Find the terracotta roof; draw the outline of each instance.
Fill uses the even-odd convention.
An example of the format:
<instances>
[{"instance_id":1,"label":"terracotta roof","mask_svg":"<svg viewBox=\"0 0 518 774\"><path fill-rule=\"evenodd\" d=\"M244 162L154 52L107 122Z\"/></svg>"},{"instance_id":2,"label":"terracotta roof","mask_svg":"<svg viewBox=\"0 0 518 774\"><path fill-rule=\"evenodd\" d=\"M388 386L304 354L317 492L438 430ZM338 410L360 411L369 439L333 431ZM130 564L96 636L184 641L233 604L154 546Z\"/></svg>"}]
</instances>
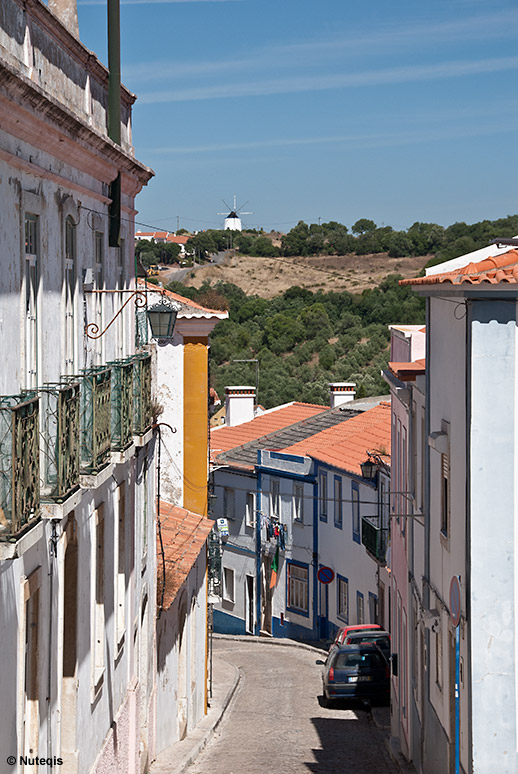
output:
<instances>
[{"instance_id":1,"label":"terracotta roof","mask_svg":"<svg viewBox=\"0 0 518 774\"><path fill-rule=\"evenodd\" d=\"M167 242L171 243L180 244L186 244L190 237L191 236L180 235L178 236L170 234L167 237Z\"/></svg>"},{"instance_id":2,"label":"terracotta roof","mask_svg":"<svg viewBox=\"0 0 518 774\"><path fill-rule=\"evenodd\" d=\"M188 298L182 296L167 289L145 281L139 278L138 285L146 288L148 292L158 293L159 294L177 301L183 305L184 309L179 313L179 317L206 316L216 316L221 319L228 319L228 312L224 310L216 310L205 307ZM203 316L195 312L204 312ZM188 314L190 310L193 314Z\"/></svg>"},{"instance_id":3,"label":"terracotta roof","mask_svg":"<svg viewBox=\"0 0 518 774\"><path fill-rule=\"evenodd\" d=\"M445 284L460 285L465 283L474 285L485 284L497 284L501 283L516 284L518 280L518 250L513 249L499 255L494 255L476 263L469 263L462 268L447 272L439 273L413 279L400 280L400 285L422 285Z\"/></svg>"},{"instance_id":4,"label":"terracotta roof","mask_svg":"<svg viewBox=\"0 0 518 774\"><path fill-rule=\"evenodd\" d=\"M160 500L160 515L165 558L165 589L163 603L163 609L169 608L201 552L203 551L207 537L213 526L213 521L188 510ZM161 546L157 532L157 598L160 603L162 592L163 574L161 558Z\"/></svg>"},{"instance_id":5,"label":"terracotta roof","mask_svg":"<svg viewBox=\"0 0 518 774\"><path fill-rule=\"evenodd\" d=\"M346 470L357 475L361 475L360 464L367 459L366 451L375 452L388 463L390 459L391 437L391 408L389 402L382 402L373 408L284 449L284 452L308 456L337 468Z\"/></svg>"},{"instance_id":6,"label":"terracotta roof","mask_svg":"<svg viewBox=\"0 0 518 774\"><path fill-rule=\"evenodd\" d=\"M417 376L425 373L426 368L425 359L421 359L411 362L397 362L393 361L388 363L389 370L399 379L402 381L415 381Z\"/></svg>"},{"instance_id":7,"label":"terracotta roof","mask_svg":"<svg viewBox=\"0 0 518 774\"><path fill-rule=\"evenodd\" d=\"M137 231L136 234L137 237L145 237L167 239L169 232L165 231L153 231L149 232Z\"/></svg>"},{"instance_id":8,"label":"terracotta roof","mask_svg":"<svg viewBox=\"0 0 518 774\"><path fill-rule=\"evenodd\" d=\"M299 421L328 410L326 406L317 405L298 402L293 402L265 412L252 420L232 427L224 426L216 427L211 430L211 459L216 459L219 454L282 429Z\"/></svg>"}]
</instances>

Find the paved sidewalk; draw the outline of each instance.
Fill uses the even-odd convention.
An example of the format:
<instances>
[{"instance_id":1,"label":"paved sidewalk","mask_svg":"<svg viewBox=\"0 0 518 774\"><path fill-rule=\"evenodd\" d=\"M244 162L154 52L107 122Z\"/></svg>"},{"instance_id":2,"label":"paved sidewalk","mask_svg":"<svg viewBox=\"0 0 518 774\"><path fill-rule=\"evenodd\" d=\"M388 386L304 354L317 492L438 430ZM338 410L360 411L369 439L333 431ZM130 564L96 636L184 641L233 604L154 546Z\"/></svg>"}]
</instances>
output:
<instances>
[{"instance_id":1,"label":"paved sidewalk","mask_svg":"<svg viewBox=\"0 0 518 774\"><path fill-rule=\"evenodd\" d=\"M239 669L214 652L213 659L213 694L208 712L195 729L190 732L185 739L164 750L149 767L147 774L183 774L196 759L214 734L235 694L240 682L241 677ZM391 743L390 730L390 707L377 706L372 708L372 720L384 739L385 745L391 758L403 774L415 774L415 768L406 762ZM248 644L256 643L258 647L275 647L303 649L313 651L318 658L322 654L327 655L327 651L320 647L320 643L310 645L289 640L264 637L221 635L214 634L214 640L242 641Z\"/></svg>"},{"instance_id":2,"label":"paved sidewalk","mask_svg":"<svg viewBox=\"0 0 518 774\"><path fill-rule=\"evenodd\" d=\"M207 714L193 730L183 740L176 743L162 752L148 768L148 774L182 774L196 758L211 738L223 717L226 709L232 699L240 681L240 674L237 668L220 657L214 654L213 661L213 694Z\"/></svg>"}]
</instances>

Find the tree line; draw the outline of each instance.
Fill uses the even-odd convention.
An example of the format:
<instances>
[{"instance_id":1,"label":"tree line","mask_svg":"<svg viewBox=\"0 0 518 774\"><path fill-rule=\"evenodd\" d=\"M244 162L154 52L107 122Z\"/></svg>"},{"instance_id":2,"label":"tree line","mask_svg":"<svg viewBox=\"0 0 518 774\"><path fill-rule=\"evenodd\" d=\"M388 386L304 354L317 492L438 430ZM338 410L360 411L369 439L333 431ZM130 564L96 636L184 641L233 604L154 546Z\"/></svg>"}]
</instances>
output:
<instances>
[{"instance_id":1,"label":"tree line","mask_svg":"<svg viewBox=\"0 0 518 774\"><path fill-rule=\"evenodd\" d=\"M211 336L210 359L211 383L222 397L228 384L255 384L255 364L234 361L257 358L259 362L259 386L258 401L266 408L294 400L327 405L329 400L328 382L337 381L356 381L358 397L387 393L387 386L379 372L387 366L389 354L389 323L424 324L424 301L408 288L399 286L399 275L390 275L379 286L361 293L312 291L295 286L271 300L249 295L233 283L205 283L198 289L171 282L169 288L210 308L228 308L230 318L217 324Z\"/></svg>"},{"instance_id":2,"label":"tree line","mask_svg":"<svg viewBox=\"0 0 518 774\"><path fill-rule=\"evenodd\" d=\"M205 231L191 237L186 247L205 260L212 254L233 247L243 254L258 257L337 255L364 255L386 252L392 257L432 255L429 265L443 262L488 245L492 239L516 236L518 232L518 214L491 221L486 220L471 224L460 222L444 227L434 223L416 222L406 230L395 230L390 226L378 226L372 219L362 218L353 224L350 231L347 226L335 221L309 224L301 221L286 234L280 235L280 246L272 243L272 235L261 231L250 231L234 232L215 230Z\"/></svg>"}]
</instances>

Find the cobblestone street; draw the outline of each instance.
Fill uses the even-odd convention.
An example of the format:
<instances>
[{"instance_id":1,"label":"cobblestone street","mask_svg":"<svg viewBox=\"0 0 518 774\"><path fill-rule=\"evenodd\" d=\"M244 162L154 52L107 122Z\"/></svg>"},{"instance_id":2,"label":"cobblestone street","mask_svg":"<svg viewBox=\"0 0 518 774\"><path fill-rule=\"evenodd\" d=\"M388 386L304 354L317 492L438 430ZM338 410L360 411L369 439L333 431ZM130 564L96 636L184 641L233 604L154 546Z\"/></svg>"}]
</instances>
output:
<instances>
[{"instance_id":1,"label":"cobblestone street","mask_svg":"<svg viewBox=\"0 0 518 774\"><path fill-rule=\"evenodd\" d=\"M344 774L351 771L360 774L393 774L397 771L386 752L381 731L376 727L369 712L361 706L342 705L332 709L321 707L321 668L315 664L316 658L323 658L318 652L296 647L286 647L269 643L214 640L214 654L239 668L241 675L240 686L215 736L188 770L188 774L262 774L266 771L282 771L288 774Z\"/></svg>"}]
</instances>

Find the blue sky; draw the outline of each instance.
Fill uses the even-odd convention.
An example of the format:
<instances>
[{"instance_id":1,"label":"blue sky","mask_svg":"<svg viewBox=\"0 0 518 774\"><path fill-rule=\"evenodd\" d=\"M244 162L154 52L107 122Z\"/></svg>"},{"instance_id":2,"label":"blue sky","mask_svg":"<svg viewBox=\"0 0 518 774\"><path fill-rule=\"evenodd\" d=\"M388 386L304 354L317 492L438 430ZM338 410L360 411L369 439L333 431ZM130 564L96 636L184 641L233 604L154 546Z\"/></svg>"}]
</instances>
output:
<instances>
[{"instance_id":1,"label":"blue sky","mask_svg":"<svg viewBox=\"0 0 518 774\"><path fill-rule=\"evenodd\" d=\"M515 0L434 0L430 2L373 0L363 4L346 0L121 0L122 79L138 96L133 115L133 137L137 158L154 169L156 176L137 198L138 222L173 231L180 216L180 228L222 228L223 199L231 204L233 195L254 214L242 218L246 226L287 231L301 219L310 222L337 220L349 226L363 216L398 229L407 228L416 220L441 223L494 219L518 212L516 182L518 110L516 37L518 10ZM78 0L80 38L106 64L106 0Z\"/></svg>"}]
</instances>

